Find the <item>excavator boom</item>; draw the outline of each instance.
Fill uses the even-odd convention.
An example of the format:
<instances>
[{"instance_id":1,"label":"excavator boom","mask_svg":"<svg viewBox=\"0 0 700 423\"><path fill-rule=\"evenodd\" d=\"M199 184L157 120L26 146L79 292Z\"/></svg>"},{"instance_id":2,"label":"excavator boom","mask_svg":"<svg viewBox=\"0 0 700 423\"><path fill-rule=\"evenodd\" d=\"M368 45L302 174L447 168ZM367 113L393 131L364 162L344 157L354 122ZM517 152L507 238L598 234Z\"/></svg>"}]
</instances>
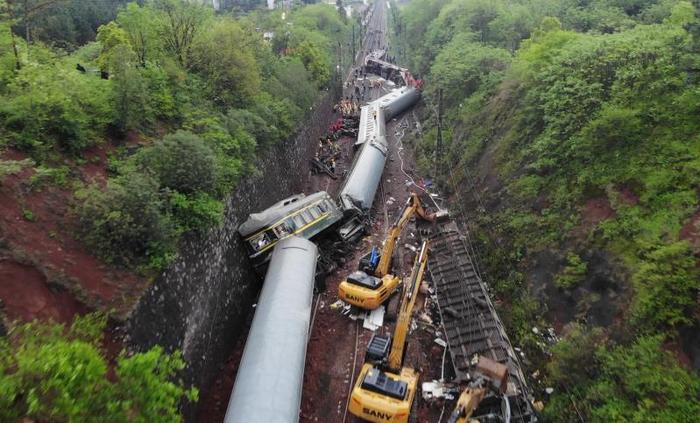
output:
<instances>
[{"instance_id":1,"label":"excavator boom","mask_svg":"<svg viewBox=\"0 0 700 423\"><path fill-rule=\"evenodd\" d=\"M375 276L381 278L389 272L391 261L397 240L406 225L409 221L411 217L415 214L424 220L431 222L442 215L442 213L434 214L430 214L426 213L422 206L420 199L416 193L411 193L402 212L395 222L390 228L382 249L379 262L375 271Z\"/></svg>"},{"instance_id":2,"label":"excavator boom","mask_svg":"<svg viewBox=\"0 0 700 423\"><path fill-rule=\"evenodd\" d=\"M411 317L419 289L421 283L422 283L428 257L428 241L424 241L420 251L415 261L408 284L406 285L401 303L399 315L395 329L391 350L389 354L388 367L396 372L401 368L402 364L406 339L410 324Z\"/></svg>"}]
</instances>

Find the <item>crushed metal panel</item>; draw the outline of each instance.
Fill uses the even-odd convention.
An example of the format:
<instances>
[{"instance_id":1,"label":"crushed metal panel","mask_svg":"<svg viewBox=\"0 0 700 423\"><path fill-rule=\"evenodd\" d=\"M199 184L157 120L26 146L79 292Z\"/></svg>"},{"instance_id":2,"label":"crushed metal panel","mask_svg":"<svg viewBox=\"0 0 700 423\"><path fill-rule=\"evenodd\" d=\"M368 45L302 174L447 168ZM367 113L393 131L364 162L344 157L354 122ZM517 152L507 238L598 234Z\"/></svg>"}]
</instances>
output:
<instances>
[{"instance_id":1,"label":"crushed metal panel","mask_svg":"<svg viewBox=\"0 0 700 423\"><path fill-rule=\"evenodd\" d=\"M453 221L439 227L437 232L430 237L431 249L428 268L436 288L438 303L450 349L450 353L458 379L467 379L471 359L476 355L483 356L508 366L508 386L506 394L511 410L511 422L534 422L536 418L531 406L531 397L522 371L502 323L496 313L485 284L478 275L465 243ZM499 412L495 408L484 412ZM485 402L483 407L490 407L489 402ZM493 402L493 407L497 407L498 402Z\"/></svg>"}]
</instances>

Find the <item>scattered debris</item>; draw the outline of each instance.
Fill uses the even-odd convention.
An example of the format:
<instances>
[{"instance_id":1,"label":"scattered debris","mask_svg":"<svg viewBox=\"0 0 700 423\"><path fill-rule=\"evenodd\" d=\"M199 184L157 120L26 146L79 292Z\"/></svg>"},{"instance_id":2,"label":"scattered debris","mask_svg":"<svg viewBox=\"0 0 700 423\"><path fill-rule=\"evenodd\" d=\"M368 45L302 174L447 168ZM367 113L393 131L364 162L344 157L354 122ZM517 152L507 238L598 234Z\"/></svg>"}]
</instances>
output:
<instances>
[{"instance_id":1,"label":"scattered debris","mask_svg":"<svg viewBox=\"0 0 700 423\"><path fill-rule=\"evenodd\" d=\"M417 317L419 321L432 325L433 323L432 319L430 317L427 313L423 312L420 312Z\"/></svg>"},{"instance_id":2,"label":"scattered debris","mask_svg":"<svg viewBox=\"0 0 700 423\"><path fill-rule=\"evenodd\" d=\"M346 303L340 299L330 305L330 309L333 310L337 310L342 308L345 307Z\"/></svg>"},{"instance_id":3,"label":"scattered debris","mask_svg":"<svg viewBox=\"0 0 700 423\"><path fill-rule=\"evenodd\" d=\"M545 392L549 395L550 395L554 392L554 388L550 387L547 387L545 390Z\"/></svg>"},{"instance_id":4,"label":"scattered debris","mask_svg":"<svg viewBox=\"0 0 700 423\"><path fill-rule=\"evenodd\" d=\"M446 341L438 337L434 339L434 342L444 348L448 346L447 345Z\"/></svg>"},{"instance_id":5,"label":"scattered debris","mask_svg":"<svg viewBox=\"0 0 700 423\"><path fill-rule=\"evenodd\" d=\"M437 399L441 399L454 400L459 392L458 386L434 380L430 382L423 382L421 386L422 396L424 400L429 401Z\"/></svg>"},{"instance_id":6,"label":"scattered debris","mask_svg":"<svg viewBox=\"0 0 700 423\"><path fill-rule=\"evenodd\" d=\"M385 313L385 306L381 306L376 309L370 312L366 313L366 317L364 319L363 328L368 329L374 331L383 326L383 322Z\"/></svg>"}]
</instances>

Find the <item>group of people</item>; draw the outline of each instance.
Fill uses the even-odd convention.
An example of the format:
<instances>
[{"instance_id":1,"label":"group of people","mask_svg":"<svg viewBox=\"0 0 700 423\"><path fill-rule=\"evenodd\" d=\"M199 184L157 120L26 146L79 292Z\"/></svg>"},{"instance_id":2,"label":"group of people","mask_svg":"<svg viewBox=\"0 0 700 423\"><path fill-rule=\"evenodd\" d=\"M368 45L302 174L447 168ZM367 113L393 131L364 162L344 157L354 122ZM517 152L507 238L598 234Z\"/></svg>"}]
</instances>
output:
<instances>
[{"instance_id":1,"label":"group of people","mask_svg":"<svg viewBox=\"0 0 700 423\"><path fill-rule=\"evenodd\" d=\"M340 102L334 105L334 112L340 112L343 117L350 117L358 115L360 109L358 101L357 101L348 97L340 100Z\"/></svg>"}]
</instances>

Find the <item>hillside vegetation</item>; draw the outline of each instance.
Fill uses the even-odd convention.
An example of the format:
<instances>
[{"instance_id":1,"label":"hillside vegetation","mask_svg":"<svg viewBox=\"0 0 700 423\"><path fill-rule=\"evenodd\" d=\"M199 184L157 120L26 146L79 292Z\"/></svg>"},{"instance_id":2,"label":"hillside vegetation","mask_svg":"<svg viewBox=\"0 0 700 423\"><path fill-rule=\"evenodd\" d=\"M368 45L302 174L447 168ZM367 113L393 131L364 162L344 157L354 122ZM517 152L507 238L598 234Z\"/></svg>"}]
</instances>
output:
<instances>
[{"instance_id":1,"label":"hillside vegetation","mask_svg":"<svg viewBox=\"0 0 700 423\"><path fill-rule=\"evenodd\" d=\"M198 390L181 381L185 364L182 354L156 346L145 352L120 351L123 333L107 326L107 315L121 313L110 305L132 302L144 286L129 279L134 269L151 278L170 263L184 234L205 231L222 223L226 199L242 177L256 171L256 157L292 136L317 101L329 92L337 59L336 46L350 39L350 22L326 5L298 6L283 18L280 11L252 12L244 16L218 14L197 2L182 0L148 0L128 3L120 0L0 0L0 193L3 205L0 264L10 263L33 272L12 273L3 268L1 282L26 286L28 290L9 294L18 300L0 307L0 421L83 422L183 422L182 406L198 400ZM47 317L66 318L67 323L8 321L15 318ZM80 262L74 261L77 239L88 247ZM83 266L86 271L71 279L64 270ZM19 314L11 307L22 302L29 313ZM91 295L85 308L72 298L85 300L84 290ZM32 263L31 254L39 256L55 259ZM69 293L63 282L81 285ZM97 308L101 314L78 315ZM88 256L94 253L111 267ZM38 282L22 277L37 274Z\"/></svg>"},{"instance_id":2,"label":"hillside vegetation","mask_svg":"<svg viewBox=\"0 0 700 423\"><path fill-rule=\"evenodd\" d=\"M556 386L543 412L549 421L694 421L700 411L696 336L700 311L698 188L700 181L700 81L698 77L698 9L686 1L468 0L413 0L392 15L393 35L399 55L426 80L429 126L416 146L424 169L432 172L437 131L434 110L441 89L446 112L443 126L444 156L439 159L437 177L477 237L487 276L500 303L499 310L517 345L523 346L531 374L538 366L547 367L547 379L533 378L534 387ZM566 336L549 352L533 327L555 325Z\"/></svg>"},{"instance_id":3,"label":"hillside vegetation","mask_svg":"<svg viewBox=\"0 0 700 423\"><path fill-rule=\"evenodd\" d=\"M81 238L102 258L117 265L159 270L169 263L177 250L177 242L183 233L203 230L219 224L223 217L223 201L243 175L255 172L255 155L291 136L314 102L330 85L338 41L348 42L350 25L331 7L316 5L295 8L283 21L281 13L257 12L238 17L214 14L213 9L183 0L150 0L138 3L112 2L102 10L92 3L77 0L35 1L29 6L38 8L35 13L26 13L23 2L0 0L0 148L25 152L27 161L0 160L0 176L16 173L23 167L33 166L42 183L72 187L76 198L75 212ZM109 152L109 180L84 183L75 169L90 162L96 150ZM274 34L270 42L263 36L265 32Z\"/></svg>"}]
</instances>

